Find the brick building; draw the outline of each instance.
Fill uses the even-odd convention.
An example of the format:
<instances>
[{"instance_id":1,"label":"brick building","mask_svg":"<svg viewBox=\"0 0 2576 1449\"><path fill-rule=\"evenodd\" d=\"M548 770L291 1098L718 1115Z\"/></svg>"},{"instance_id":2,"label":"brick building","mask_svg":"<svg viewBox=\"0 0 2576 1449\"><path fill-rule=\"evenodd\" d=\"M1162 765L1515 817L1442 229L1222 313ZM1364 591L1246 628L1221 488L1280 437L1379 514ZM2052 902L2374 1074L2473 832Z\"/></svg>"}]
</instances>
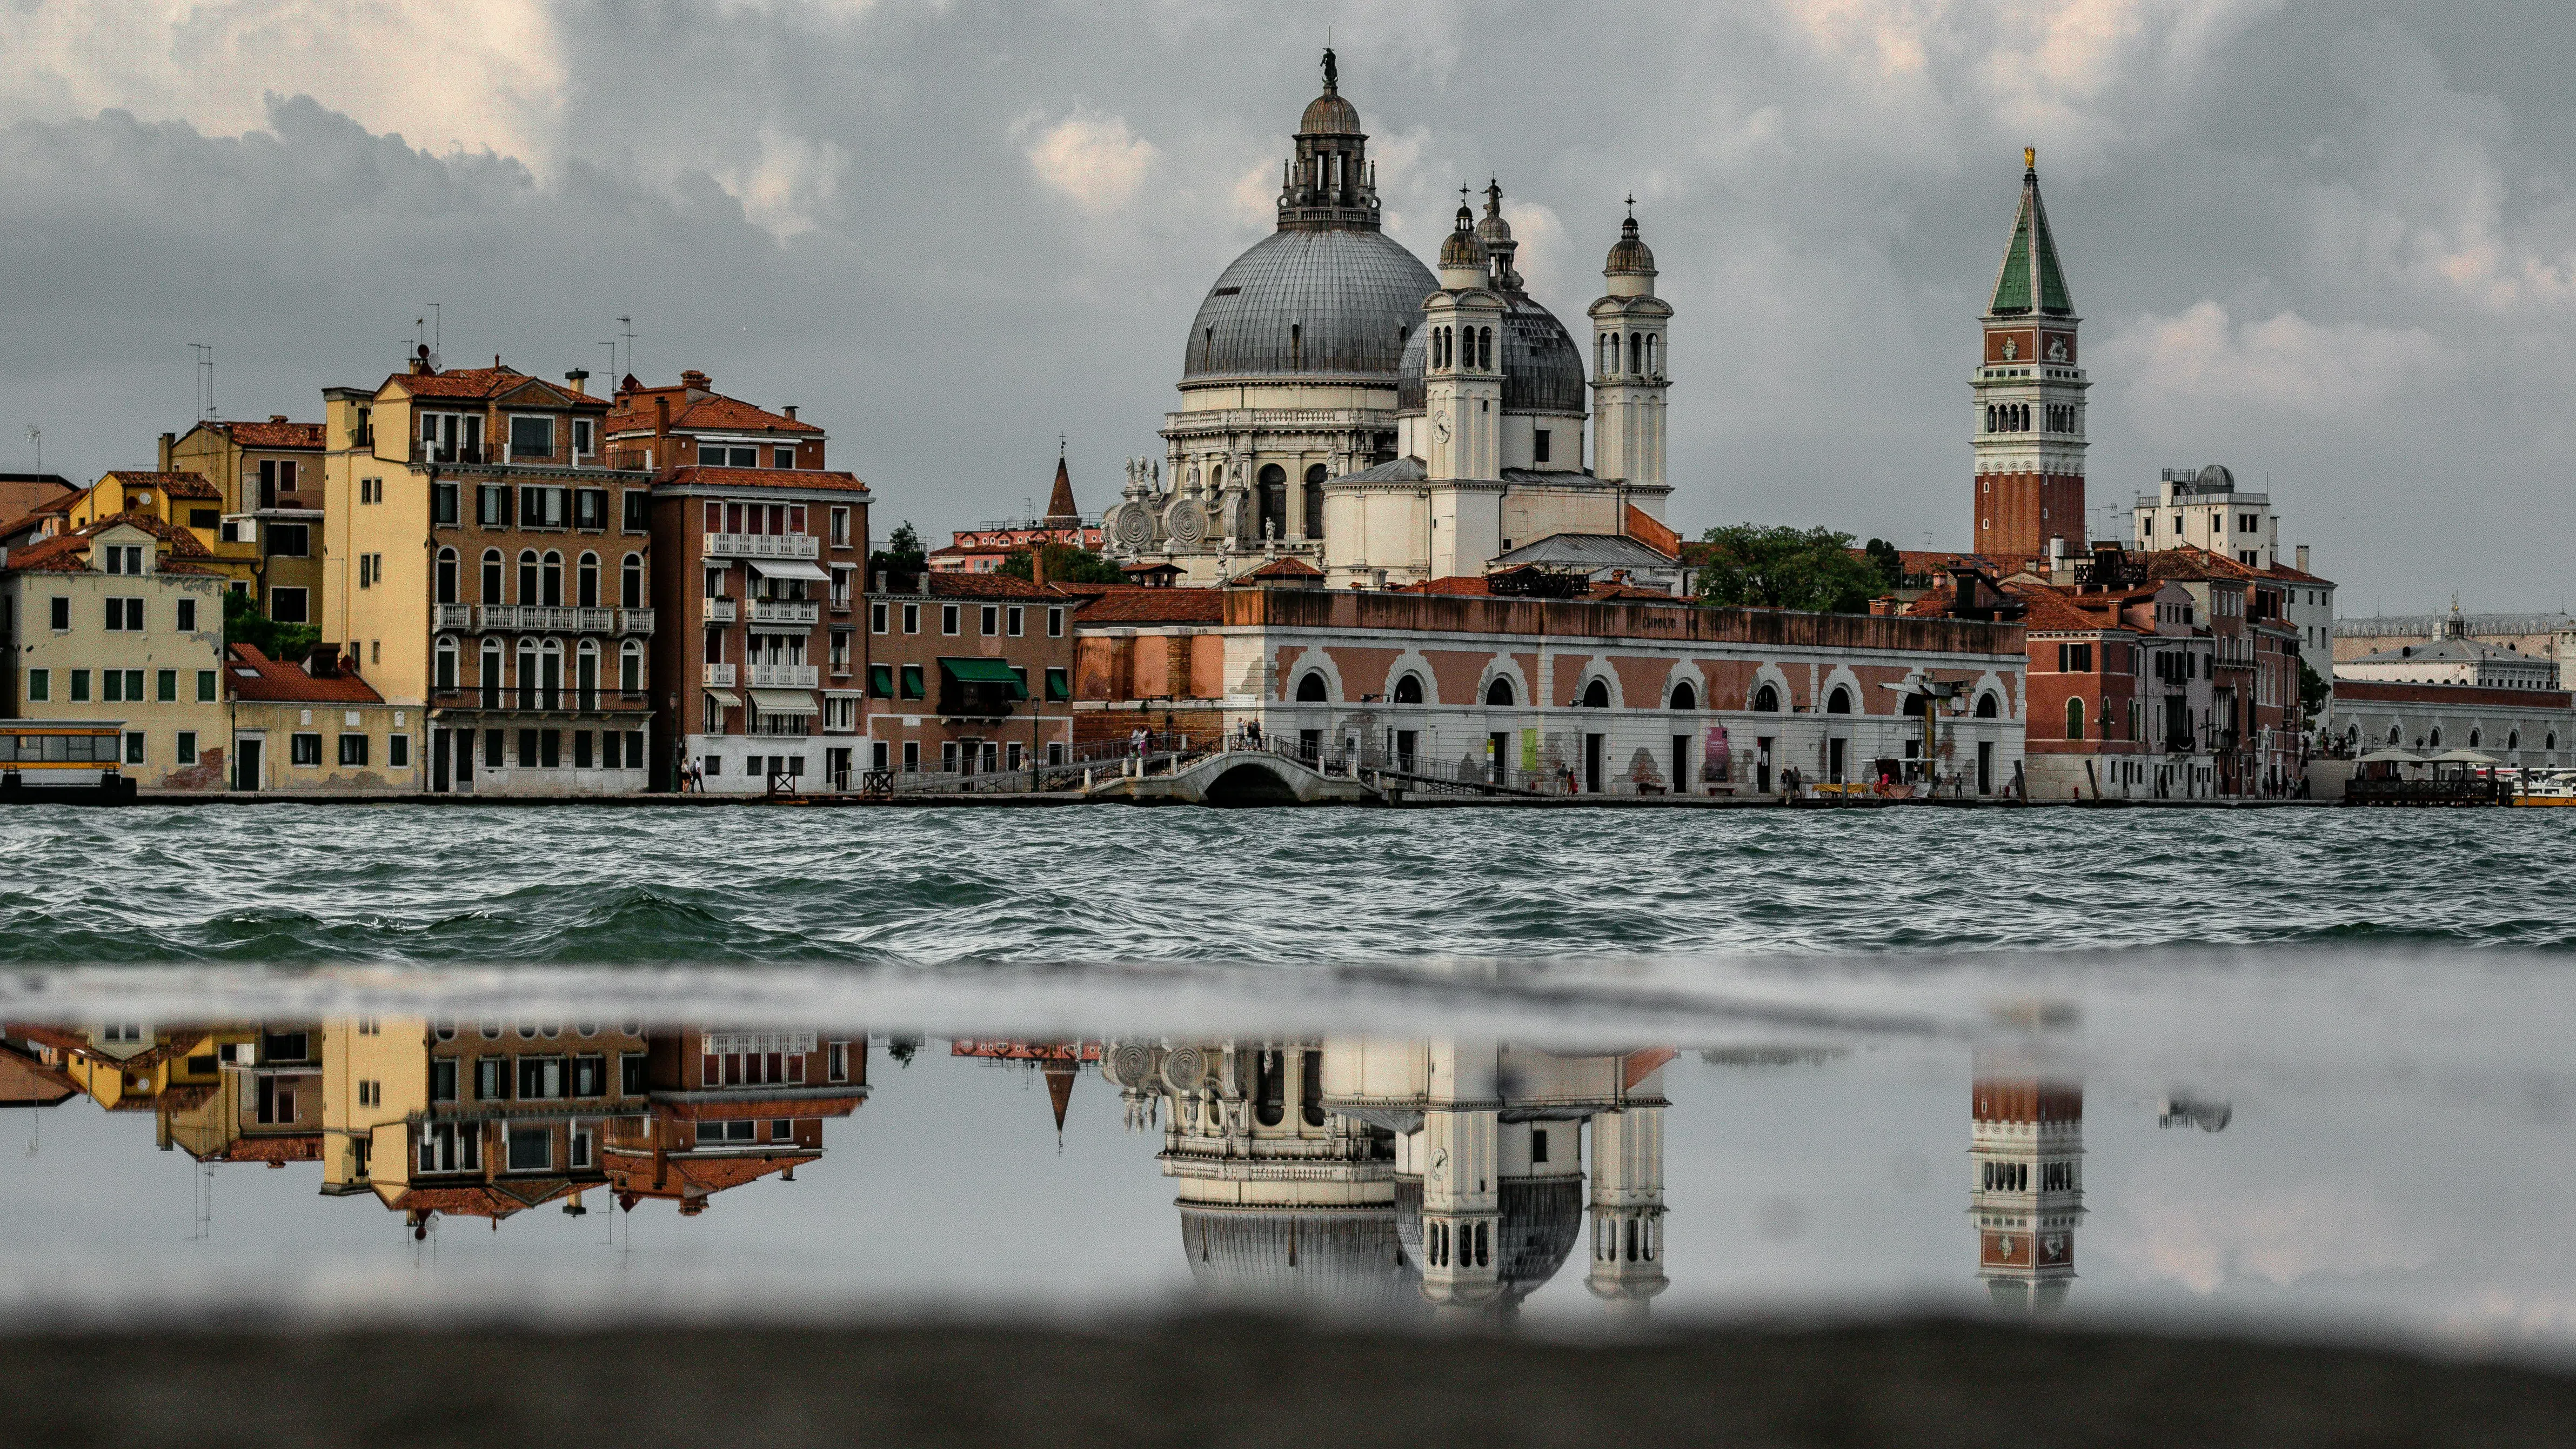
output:
<instances>
[{"instance_id":1,"label":"brick building","mask_svg":"<svg viewBox=\"0 0 2576 1449\"><path fill-rule=\"evenodd\" d=\"M868 598L866 726L869 768L902 777L921 774L972 775L1069 763L1075 739L1075 617L1086 597L998 574L924 572L916 577L886 577Z\"/></svg>"},{"instance_id":2,"label":"brick building","mask_svg":"<svg viewBox=\"0 0 2576 1449\"><path fill-rule=\"evenodd\" d=\"M2200 798L2217 790L2216 763L2205 739L2211 704L2213 640L2195 624L2196 607L2189 592L2175 582L2121 578L2102 588L2060 588L2024 579L2004 585L2026 608L2028 727L2026 747L2030 798L2041 801L2075 798Z\"/></svg>"},{"instance_id":3,"label":"brick building","mask_svg":"<svg viewBox=\"0 0 2576 1449\"><path fill-rule=\"evenodd\" d=\"M1971 538L1974 552L2018 563L2048 554L2054 542L2081 552L2087 542L2085 395L2089 385L2078 354L2079 326L2039 190L2034 157L2028 152L2014 229L1981 327L1982 353L1971 376L1975 468Z\"/></svg>"},{"instance_id":4,"label":"brick building","mask_svg":"<svg viewBox=\"0 0 2576 1449\"><path fill-rule=\"evenodd\" d=\"M674 788L682 761L697 765L705 791L762 794L775 783L797 791L849 789L856 785L867 643L859 635L857 582L867 556L869 490L855 475L821 469L680 465L657 474L652 513L659 567L652 596L659 615L673 622L659 635L656 673L667 685L655 702L660 728L676 747L655 765L657 787Z\"/></svg>"}]
</instances>

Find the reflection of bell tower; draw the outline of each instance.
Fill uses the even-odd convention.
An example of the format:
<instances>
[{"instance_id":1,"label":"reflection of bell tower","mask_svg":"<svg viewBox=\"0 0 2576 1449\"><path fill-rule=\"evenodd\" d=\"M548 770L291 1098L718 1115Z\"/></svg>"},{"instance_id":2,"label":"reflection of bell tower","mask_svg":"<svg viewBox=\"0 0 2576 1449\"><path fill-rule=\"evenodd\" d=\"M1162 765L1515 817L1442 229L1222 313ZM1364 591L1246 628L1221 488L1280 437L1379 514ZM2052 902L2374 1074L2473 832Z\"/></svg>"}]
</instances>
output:
<instances>
[{"instance_id":1,"label":"reflection of bell tower","mask_svg":"<svg viewBox=\"0 0 2576 1449\"><path fill-rule=\"evenodd\" d=\"M1670 1286L1664 1268L1664 1106L1639 1104L1592 1117L1591 1188L1592 1230L1587 1289L1622 1313L1643 1318L1652 1297Z\"/></svg>"},{"instance_id":2,"label":"reflection of bell tower","mask_svg":"<svg viewBox=\"0 0 2576 1449\"><path fill-rule=\"evenodd\" d=\"M2084 394L2089 387L2077 351L2078 324L2038 187L2034 153L2028 151L2016 222L1982 328L1983 354L1972 378L1975 462L1973 548L1978 553L2016 564L2047 552L2051 539L2063 539L2078 553L2086 544Z\"/></svg>"},{"instance_id":3,"label":"reflection of bell tower","mask_svg":"<svg viewBox=\"0 0 2576 1449\"><path fill-rule=\"evenodd\" d=\"M2083 1095L2080 1081L2048 1075L2027 1062L1988 1058L1979 1061L1972 1091L1972 1213L1979 1239L1979 1270L1997 1306L2035 1310L2052 1308L2062 1301L2075 1275L2074 1234L2084 1215L2081 1172Z\"/></svg>"}]
</instances>

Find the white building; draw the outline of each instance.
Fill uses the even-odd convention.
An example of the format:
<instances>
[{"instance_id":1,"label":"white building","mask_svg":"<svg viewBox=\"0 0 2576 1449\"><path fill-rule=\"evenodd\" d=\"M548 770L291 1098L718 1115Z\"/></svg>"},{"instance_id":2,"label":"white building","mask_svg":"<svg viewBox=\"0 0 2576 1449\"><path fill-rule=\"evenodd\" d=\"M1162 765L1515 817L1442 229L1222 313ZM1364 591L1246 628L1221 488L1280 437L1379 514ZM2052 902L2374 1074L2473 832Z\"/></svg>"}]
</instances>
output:
<instances>
[{"instance_id":1,"label":"white building","mask_svg":"<svg viewBox=\"0 0 2576 1449\"><path fill-rule=\"evenodd\" d=\"M1334 587L1480 575L1492 560L1519 545L1563 533L1641 536L1670 554L1678 543L1663 525L1667 304L1653 296L1654 263L1630 216L1605 265L1606 295L1592 304L1594 367L1558 320L1524 291L1498 185L1489 186L1483 220L1462 203L1436 278L1380 228L1380 205L1356 109L1339 94L1331 52L1325 54L1325 91L1305 109L1277 204L1277 229L1224 270L1201 305L1186 346L1180 410L1166 416L1163 459L1130 464L1130 483L1106 520L1110 552L1125 561L1169 559L1190 583L1224 582L1284 555L1319 567ZM1588 469L1584 433L1592 420L1603 430Z\"/></svg>"},{"instance_id":2,"label":"white building","mask_svg":"<svg viewBox=\"0 0 2576 1449\"><path fill-rule=\"evenodd\" d=\"M2441 623L2439 635L2426 643L2401 645L2332 666L2336 680L2452 685L2492 690L2547 691L2559 688L2558 667L2553 659L2467 638L2464 619L2455 612Z\"/></svg>"},{"instance_id":3,"label":"white building","mask_svg":"<svg viewBox=\"0 0 2576 1449\"><path fill-rule=\"evenodd\" d=\"M2309 572L2309 549L2302 544L2295 551L2295 565L2284 564L2279 557L2279 518L2267 493L2239 490L2230 470L2214 462L2200 468L2166 468L2156 493L2135 495L2132 510L2132 548L2140 552L2166 551L2188 546L2201 548L2278 579L2286 590L2286 622L2298 631L2301 660L2321 679L2333 679L2334 582Z\"/></svg>"}]
</instances>

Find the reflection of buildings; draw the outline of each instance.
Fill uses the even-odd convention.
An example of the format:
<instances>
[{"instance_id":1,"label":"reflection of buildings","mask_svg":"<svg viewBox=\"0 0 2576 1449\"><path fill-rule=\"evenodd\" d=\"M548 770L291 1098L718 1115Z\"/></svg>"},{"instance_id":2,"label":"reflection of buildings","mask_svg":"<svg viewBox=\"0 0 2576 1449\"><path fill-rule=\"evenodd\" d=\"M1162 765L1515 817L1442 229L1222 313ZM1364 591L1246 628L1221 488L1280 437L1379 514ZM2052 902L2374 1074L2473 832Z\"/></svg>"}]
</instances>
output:
<instances>
[{"instance_id":1,"label":"reflection of buildings","mask_svg":"<svg viewBox=\"0 0 2576 1449\"><path fill-rule=\"evenodd\" d=\"M1347 1039L1321 1043L1116 1044L1103 1056L1102 1073L1123 1090L1131 1126L1168 1111L1162 1165L1178 1181L1184 1248L1203 1287L1320 1307L1381 1307L1424 1300L1444 1312L1509 1312L1559 1270L1585 1233L1584 1124L1593 1124L1588 1285L1600 1297L1639 1308L1663 1287L1661 1068L1671 1051L1565 1055L1487 1042Z\"/></svg>"},{"instance_id":2,"label":"reflection of buildings","mask_svg":"<svg viewBox=\"0 0 2576 1449\"><path fill-rule=\"evenodd\" d=\"M823 1118L849 1116L866 1098L866 1037L803 1032L648 1031L642 1024L477 1022L355 1017L312 1023L154 1028L125 1022L73 1028L11 1024L0 1052L0 1102L82 1091L111 1111L152 1111L158 1142L205 1162L321 1162L324 1195L372 1195L423 1233L438 1214L497 1220L560 1198L577 1214L586 1189L605 1186L623 1207L666 1198L685 1216L702 1212L715 1192L793 1170L821 1156Z\"/></svg>"},{"instance_id":3,"label":"reflection of buildings","mask_svg":"<svg viewBox=\"0 0 2576 1449\"><path fill-rule=\"evenodd\" d=\"M2081 1172L2083 1097L2081 1081L2049 1072L2027 1059L1981 1054L1972 1087L1972 1213L1979 1239L1979 1273L1997 1306L2037 1310L2054 1307L2063 1300L2075 1276L2074 1231L2084 1216Z\"/></svg>"},{"instance_id":4,"label":"reflection of buildings","mask_svg":"<svg viewBox=\"0 0 2576 1449\"><path fill-rule=\"evenodd\" d=\"M9 1039L14 1028L0 1032L0 1109L22 1108L29 1109L57 1106L79 1094L79 1087L66 1075L46 1062L39 1047L33 1042Z\"/></svg>"}]
</instances>

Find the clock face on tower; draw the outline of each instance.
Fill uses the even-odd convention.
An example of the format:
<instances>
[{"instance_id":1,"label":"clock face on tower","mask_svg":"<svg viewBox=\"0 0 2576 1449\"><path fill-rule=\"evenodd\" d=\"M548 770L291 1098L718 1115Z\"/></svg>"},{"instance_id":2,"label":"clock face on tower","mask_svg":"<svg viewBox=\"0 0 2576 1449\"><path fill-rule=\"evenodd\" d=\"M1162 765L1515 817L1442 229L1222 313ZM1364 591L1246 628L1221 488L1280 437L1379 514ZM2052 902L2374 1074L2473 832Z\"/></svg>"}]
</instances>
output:
<instances>
[{"instance_id":1,"label":"clock face on tower","mask_svg":"<svg viewBox=\"0 0 2576 1449\"><path fill-rule=\"evenodd\" d=\"M1444 444L1451 440L1451 432L1445 411L1434 415L1433 428L1437 441Z\"/></svg>"}]
</instances>

